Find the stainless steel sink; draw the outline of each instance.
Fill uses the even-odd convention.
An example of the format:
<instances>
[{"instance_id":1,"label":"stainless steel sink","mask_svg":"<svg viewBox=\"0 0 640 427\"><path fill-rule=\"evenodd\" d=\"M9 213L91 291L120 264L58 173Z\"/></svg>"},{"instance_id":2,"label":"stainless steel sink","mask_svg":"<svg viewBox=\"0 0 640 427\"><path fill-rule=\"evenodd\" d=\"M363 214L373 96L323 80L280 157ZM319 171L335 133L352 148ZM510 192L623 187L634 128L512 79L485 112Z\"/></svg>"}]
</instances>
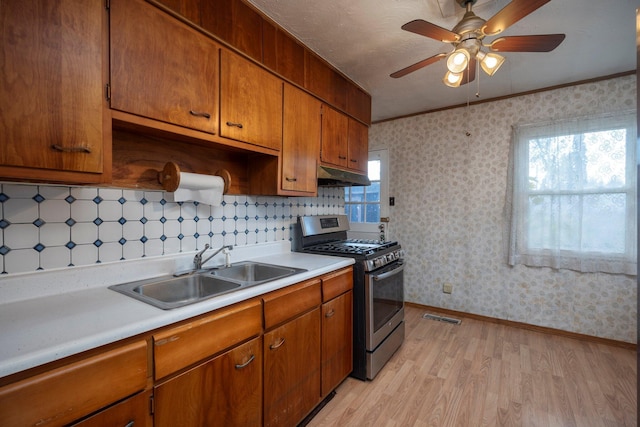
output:
<instances>
[{"instance_id":1,"label":"stainless steel sink","mask_svg":"<svg viewBox=\"0 0 640 427\"><path fill-rule=\"evenodd\" d=\"M261 263L249 262L241 262L225 268L198 271L182 276L176 277L172 276L133 282L110 286L108 288L165 310L184 306L248 287L268 282L302 272L307 270Z\"/></svg>"},{"instance_id":2,"label":"stainless steel sink","mask_svg":"<svg viewBox=\"0 0 640 427\"><path fill-rule=\"evenodd\" d=\"M218 269L214 269L210 270L210 275L243 284L251 284L253 285L270 281L289 276L307 270L253 262L240 262L231 266Z\"/></svg>"}]
</instances>

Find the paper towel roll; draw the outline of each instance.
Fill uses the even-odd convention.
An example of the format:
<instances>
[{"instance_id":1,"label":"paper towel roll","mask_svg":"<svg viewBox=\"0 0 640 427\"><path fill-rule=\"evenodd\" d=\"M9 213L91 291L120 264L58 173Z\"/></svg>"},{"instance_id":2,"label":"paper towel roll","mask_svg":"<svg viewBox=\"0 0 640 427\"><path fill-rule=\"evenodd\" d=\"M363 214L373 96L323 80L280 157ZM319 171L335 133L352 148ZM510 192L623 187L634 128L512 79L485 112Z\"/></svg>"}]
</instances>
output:
<instances>
[{"instance_id":1,"label":"paper towel roll","mask_svg":"<svg viewBox=\"0 0 640 427\"><path fill-rule=\"evenodd\" d=\"M177 189L172 193L175 202L192 201L196 201L214 206L219 206L222 202L225 185L223 178L219 176L206 175L183 172L179 172L179 183Z\"/></svg>"}]
</instances>

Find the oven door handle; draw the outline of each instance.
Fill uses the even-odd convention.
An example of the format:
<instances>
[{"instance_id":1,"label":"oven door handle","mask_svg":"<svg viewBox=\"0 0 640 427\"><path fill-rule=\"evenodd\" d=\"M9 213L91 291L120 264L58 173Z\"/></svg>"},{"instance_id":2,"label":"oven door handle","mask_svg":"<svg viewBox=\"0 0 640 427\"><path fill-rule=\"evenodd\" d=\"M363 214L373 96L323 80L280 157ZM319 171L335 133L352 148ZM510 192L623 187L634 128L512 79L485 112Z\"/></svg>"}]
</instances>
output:
<instances>
[{"instance_id":1,"label":"oven door handle","mask_svg":"<svg viewBox=\"0 0 640 427\"><path fill-rule=\"evenodd\" d=\"M383 273L378 275L373 275L372 277L374 281L377 281L386 279L403 271L404 269L404 264L401 264L400 266L388 272Z\"/></svg>"}]
</instances>

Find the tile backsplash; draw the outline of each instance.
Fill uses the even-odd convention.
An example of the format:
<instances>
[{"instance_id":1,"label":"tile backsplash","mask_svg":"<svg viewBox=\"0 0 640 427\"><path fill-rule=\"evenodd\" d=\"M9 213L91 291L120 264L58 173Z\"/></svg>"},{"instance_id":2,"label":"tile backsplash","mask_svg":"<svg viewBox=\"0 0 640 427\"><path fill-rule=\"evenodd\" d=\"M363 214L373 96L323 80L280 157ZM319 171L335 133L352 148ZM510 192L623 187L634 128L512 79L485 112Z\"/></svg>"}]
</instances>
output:
<instances>
[{"instance_id":1,"label":"tile backsplash","mask_svg":"<svg viewBox=\"0 0 640 427\"><path fill-rule=\"evenodd\" d=\"M0 268L2 275L84 265L193 251L202 248L207 242L213 247L228 245L239 246L290 239L290 223L295 222L298 215L334 214L344 213L344 189L321 187L318 191L318 197L303 197L225 196L221 206L212 206L195 202L171 202L172 198L164 192L121 189L0 183Z\"/></svg>"}]
</instances>

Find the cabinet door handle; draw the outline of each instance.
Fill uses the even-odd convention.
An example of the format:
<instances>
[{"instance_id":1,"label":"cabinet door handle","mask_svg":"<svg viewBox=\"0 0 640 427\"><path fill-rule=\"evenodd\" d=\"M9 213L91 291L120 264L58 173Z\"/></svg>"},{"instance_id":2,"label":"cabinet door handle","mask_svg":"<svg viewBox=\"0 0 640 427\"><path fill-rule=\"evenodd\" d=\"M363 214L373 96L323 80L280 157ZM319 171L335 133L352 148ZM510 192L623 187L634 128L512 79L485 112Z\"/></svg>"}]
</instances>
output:
<instances>
[{"instance_id":1,"label":"cabinet door handle","mask_svg":"<svg viewBox=\"0 0 640 427\"><path fill-rule=\"evenodd\" d=\"M325 316L326 318L330 318L330 317L334 316L335 312L334 309L332 309L326 313Z\"/></svg>"},{"instance_id":2,"label":"cabinet door handle","mask_svg":"<svg viewBox=\"0 0 640 427\"><path fill-rule=\"evenodd\" d=\"M125 427L134 427L135 423L135 422L136 421L133 420L129 421L126 425L125 423Z\"/></svg>"},{"instance_id":3,"label":"cabinet door handle","mask_svg":"<svg viewBox=\"0 0 640 427\"><path fill-rule=\"evenodd\" d=\"M297 180L297 178L293 177L295 178L291 178L287 177L286 178L285 177L286 181L291 182L296 182Z\"/></svg>"},{"instance_id":4,"label":"cabinet door handle","mask_svg":"<svg viewBox=\"0 0 640 427\"><path fill-rule=\"evenodd\" d=\"M240 129L244 128L243 127L242 123L239 123L227 121L227 123L226 121L227 126L236 127Z\"/></svg>"},{"instance_id":5,"label":"cabinet door handle","mask_svg":"<svg viewBox=\"0 0 640 427\"><path fill-rule=\"evenodd\" d=\"M255 359L255 355L253 353L245 363L241 364L236 364L235 367L237 370L242 369L246 367Z\"/></svg>"},{"instance_id":6,"label":"cabinet door handle","mask_svg":"<svg viewBox=\"0 0 640 427\"><path fill-rule=\"evenodd\" d=\"M337 157L341 160L345 160L348 158L345 156L339 156Z\"/></svg>"},{"instance_id":7,"label":"cabinet door handle","mask_svg":"<svg viewBox=\"0 0 640 427\"><path fill-rule=\"evenodd\" d=\"M202 112L191 110L190 109L189 113L194 116L199 117L203 117L208 119L212 118L210 114L206 112Z\"/></svg>"},{"instance_id":8,"label":"cabinet door handle","mask_svg":"<svg viewBox=\"0 0 640 427\"><path fill-rule=\"evenodd\" d=\"M280 347L285 343L285 339L283 338L281 338L279 342L275 344L271 344L269 348L272 350L274 350Z\"/></svg>"},{"instance_id":9,"label":"cabinet door handle","mask_svg":"<svg viewBox=\"0 0 640 427\"><path fill-rule=\"evenodd\" d=\"M350 162L355 163L359 162L358 161L354 159L350 159Z\"/></svg>"},{"instance_id":10,"label":"cabinet door handle","mask_svg":"<svg viewBox=\"0 0 640 427\"><path fill-rule=\"evenodd\" d=\"M91 149L90 148L86 146L68 147L64 147L58 144L52 144L51 147L53 149L60 152L71 153L91 153Z\"/></svg>"}]
</instances>

